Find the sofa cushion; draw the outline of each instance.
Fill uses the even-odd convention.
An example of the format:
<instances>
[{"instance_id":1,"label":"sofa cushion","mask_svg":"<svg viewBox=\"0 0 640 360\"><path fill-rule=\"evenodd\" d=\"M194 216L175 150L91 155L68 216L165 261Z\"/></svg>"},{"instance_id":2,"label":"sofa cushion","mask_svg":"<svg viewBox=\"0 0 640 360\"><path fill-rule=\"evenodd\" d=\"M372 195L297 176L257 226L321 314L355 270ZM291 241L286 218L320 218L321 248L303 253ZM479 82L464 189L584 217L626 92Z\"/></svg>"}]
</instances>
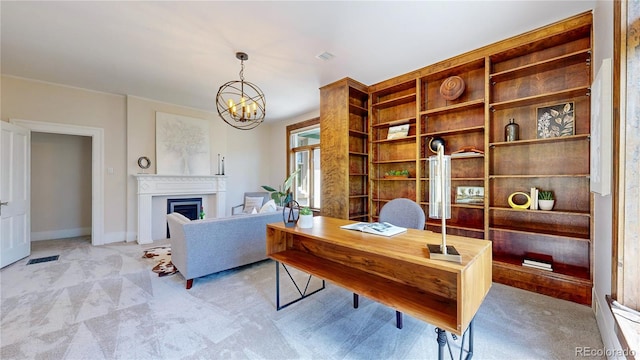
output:
<instances>
[{"instance_id":1,"label":"sofa cushion","mask_svg":"<svg viewBox=\"0 0 640 360\"><path fill-rule=\"evenodd\" d=\"M253 213L253 209L257 212L262 207L264 198L262 197L252 197L246 196L245 199L244 205L243 212L248 213Z\"/></svg>"},{"instance_id":2,"label":"sofa cushion","mask_svg":"<svg viewBox=\"0 0 640 360\"><path fill-rule=\"evenodd\" d=\"M182 214L177 212L173 212L172 215L181 223L187 223L191 221L191 220Z\"/></svg>"},{"instance_id":3,"label":"sofa cushion","mask_svg":"<svg viewBox=\"0 0 640 360\"><path fill-rule=\"evenodd\" d=\"M271 199L261 207L259 213L265 213L276 212L277 210L277 205L276 205L274 200L272 199Z\"/></svg>"}]
</instances>

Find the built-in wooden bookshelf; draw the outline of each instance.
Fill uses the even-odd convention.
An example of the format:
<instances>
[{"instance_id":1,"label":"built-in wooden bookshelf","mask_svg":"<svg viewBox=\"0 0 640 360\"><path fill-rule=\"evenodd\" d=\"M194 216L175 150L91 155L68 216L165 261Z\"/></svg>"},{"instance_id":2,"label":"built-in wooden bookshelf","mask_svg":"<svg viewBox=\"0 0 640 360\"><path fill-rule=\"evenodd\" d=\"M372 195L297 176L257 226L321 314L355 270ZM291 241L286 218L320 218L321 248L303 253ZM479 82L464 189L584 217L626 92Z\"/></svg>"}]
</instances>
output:
<instances>
[{"instance_id":1,"label":"built-in wooden bookshelf","mask_svg":"<svg viewBox=\"0 0 640 360\"><path fill-rule=\"evenodd\" d=\"M590 102L592 31L592 13L587 12L550 25L369 86L366 91L369 97L360 100L369 104L367 128L357 134L368 143L368 161L369 221L375 221L383 205L394 198L403 197L416 201L429 214L429 177L428 158L434 154L428 149L428 142L436 136L445 139L447 156L464 148L474 148L476 154L452 158L452 217L447 222L447 232L457 235L491 240L493 245L493 281L585 304L591 304L593 231L593 200L589 189L590 119ZM538 108L572 104L575 126L570 134L548 138L538 136ZM552 211L512 209L506 200L514 192L529 192L532 187L555 192L555 205ZM484 187L483 203L455 203L456 188L461 186ZM461 77L465 84L465 91L455 100L446 100L440 92L441 83L452 76ZM522 266L522 262L529 252L553 258L553 272ZM519 141L506 142L504 132L510 118L519 125ZM388 139L389 127L408 124L409 130L406 137ZM386 178L384 174L390 170L409 170L409 177L404 179ZM323 133L322 145L338 147L335 139L325 144L328 135L347 130L338 125L332 132ZM440 221L427 218L425 229L440 232ZM322 165L323 172L337 172L338 160ZM323 213L328 200L330 205L338 193L323 192ZM324 89L320 96L328 96Z\"/></svg>"},{"instance_id":2,"label":"built-in wooden bookshelf","mask_svg":"<svg viewBox=\"0 0 640 360\"><path fill-rule=\"evenodd\" d=\"M344 79L321 88L320 126L322 139L321 146L321 163L328 171L321 171L321 187L322 215L340 218L367 221L369 217L369 129L368 116L369 112L368 103L369 96L366 86L351 79Z\"/></svg>"}]
</instances>

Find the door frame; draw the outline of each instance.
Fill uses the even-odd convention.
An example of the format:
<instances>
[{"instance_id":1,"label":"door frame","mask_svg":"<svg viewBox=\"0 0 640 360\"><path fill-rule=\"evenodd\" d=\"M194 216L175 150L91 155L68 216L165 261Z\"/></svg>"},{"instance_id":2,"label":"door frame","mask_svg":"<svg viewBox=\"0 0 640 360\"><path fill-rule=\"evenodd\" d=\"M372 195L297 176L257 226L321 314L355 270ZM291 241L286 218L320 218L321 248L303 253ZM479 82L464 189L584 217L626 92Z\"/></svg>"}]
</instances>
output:
<instances>
[{"instance_id":1,"label":"door frame","mask_svg":"<svg viewBox=\"0 0 640 360\"><path fill-rule=\"evenodd\" d=\"M33 132L49 133L69 135L90 136L92 139L92 217L91 240L94 246L104 244L104 149L104 129L99 128L57 123L28 120L18 119L10 119L10 123L26 128Z\"/></svg>"}]
</instances>

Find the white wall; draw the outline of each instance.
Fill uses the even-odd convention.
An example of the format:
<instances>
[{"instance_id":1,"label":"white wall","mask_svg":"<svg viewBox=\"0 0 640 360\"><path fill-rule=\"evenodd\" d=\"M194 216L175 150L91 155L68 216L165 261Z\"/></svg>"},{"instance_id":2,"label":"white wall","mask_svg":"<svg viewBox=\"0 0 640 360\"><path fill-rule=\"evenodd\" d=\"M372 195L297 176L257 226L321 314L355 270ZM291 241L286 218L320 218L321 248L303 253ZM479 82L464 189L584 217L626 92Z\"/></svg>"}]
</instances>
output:
<instances>
[{"instance_id":1,"label":"white wall","mask_svg":"<svg viewBox=\"0 0 640 360\"><path fill-rule=\"evenodd\" d=\"M44 133L31 133L31 237L32 241L54 239L86 235L91 235L92 193L91 169L92 155L92 137Z\"/></svg>"},{"instance_id":2,"label":"white wall","mask_svg":"<svg viewBox=\"0 0 640 360\"><path fill-rule=\"evenodd\" d=\"M12 118L84 126L104 128L104 168L113 168L113 173L104 172L104 243L123 241L125 237L126 201L126 172L125 163L126 141L126 104L124 96L93 91L14 77L2 76L0 92L0 120L7 121Z\"/></svg>"},{"instance_id":3,"label":"white wall","mask_svg":"<svg viewBox=\"0 0 640 360\"><path fill-rule=\"evenodd\" d=\"M217 172L217 154L225 155L225 172L228 177L226 216L230 214L231 206L242 203L244 192L261 190L260 185L271 184L276 169L282 169L280 174L284 174L285 154L285 129L279 134L267 123L248 131L234 129L222 121L216 113L130 96L116 95L26 79L2 76L0 87L0 119L7 122L11 118L104 128L105 158L104 185L105 243L135 240L137 231L137 211L136 184L132 175L141 171L136 164L140 156L148 156L153 162L148 172L155 173L155 112L159 111L210 120L211 168L213 173ZM56 211L42 208L44 212Z\"/></svg>"},{"instance_id":4,"label":"white wall","mask_svg":"<svg viewBox=\"0 0 640 360\"><path fill-rule=\"evenodd\" d=\"M596 317L605 347L609 349L621 349L620 345L614 332L612 315L608 308L605 296L611 294L612 221L613 223L612 195L602 196L596 193L594 197L594 234L593 238L594 280L594 307L596 311ZM594 13L594 42L593 75L597 74L603 59L609 58L613 59L613 31L614 27L613 18L613 11L614 3L610 1L598 1Z\"/></svg>"}]
</instances>

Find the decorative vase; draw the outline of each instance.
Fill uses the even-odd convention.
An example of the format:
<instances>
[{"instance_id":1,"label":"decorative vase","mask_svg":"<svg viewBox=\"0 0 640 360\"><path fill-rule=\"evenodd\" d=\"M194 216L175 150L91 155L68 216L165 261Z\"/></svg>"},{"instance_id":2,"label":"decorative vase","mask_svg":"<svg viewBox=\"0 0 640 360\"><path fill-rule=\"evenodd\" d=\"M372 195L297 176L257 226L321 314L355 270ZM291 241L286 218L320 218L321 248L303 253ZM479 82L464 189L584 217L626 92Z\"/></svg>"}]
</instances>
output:
<instances>
[{"instance_id":1,"label":"decorative vase","mask_svg":"<svg viewBox=\"0 0 640 360\"><path fill-rule=\"evenodd\" d=\"M509 118L509 122L510 123L505 126L505 141L510 142L519 140L519 124L515 123L513 118L511 118L510 120Z\"/></svg>"},{"instance_id":2,"label":"decorative vase","mask_svg":"<svg viewBox=\"0 0 640 360\"><path fill-rule=\"evenodd\" d=\"M299 218L298 223L298 227L301 228L312 228L313 226L313 215L300 215Z\"/></svg>"},{"instance_id":3,"label":"decorative vase","mask_svg":"<svg viewBox=\"0 0 640 360\"><path fill-rule=\"evenodd\" d=\"M541 211L542 210L547 210L547 211L552 209L554 205L555 200L538 200L538 205Z\"/></svg>"}]
</instances>

